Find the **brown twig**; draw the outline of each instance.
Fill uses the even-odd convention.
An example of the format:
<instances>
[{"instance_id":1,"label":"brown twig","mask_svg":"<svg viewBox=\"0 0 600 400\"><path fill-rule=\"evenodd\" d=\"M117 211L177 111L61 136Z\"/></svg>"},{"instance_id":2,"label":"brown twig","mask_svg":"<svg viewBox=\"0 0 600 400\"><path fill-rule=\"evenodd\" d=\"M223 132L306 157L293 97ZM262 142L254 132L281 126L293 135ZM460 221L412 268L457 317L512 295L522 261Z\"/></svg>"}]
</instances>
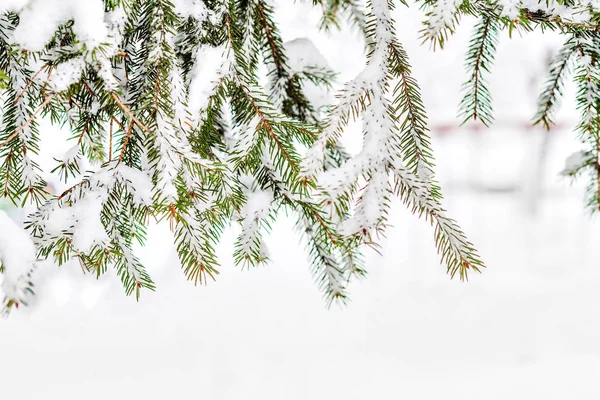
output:
<instances>
[{"instance_id":1,"label":"brown twig","mask_svg":"<svg viewBox=\"0 0 600 400\"><path fill-rule=\"evenodd\" d=\"M111 119L109 126L109 149L108 160L109 162L112 161L112 157L113 139L113 120Z\"/></svg>"},{"instance_id":2,"label":"brown twig","mask_svg":"<svg viewBox=\"0 0 600 400\"><path fill-rule=\"evenodd\" d=\"M44 69L48 67L47 63L41 67L27 83L26 85L17 97L15 98L14 103L15 104L17 103L31 85L36 78Z\"/></svg>"},{"instance_id":3,"label":"brown twig","mask_svg":"<svg viewBox=\"0 0 600 400\"><path fill-rule=\"evenodd\" d=\"M9 193L10 174L10 169L11 171L10 165L12 161L12 158L13 152L11 148L8 155L5 160L6 169L7 173L6 174L6 178L4 186L4 197L7 197Z\"/></svg>"},{"instance_id":4,"label":"brown twig","mask_svg":"<svg viewBox=\"0 0 600 400\"><path fill-rule=\"evenodd\" d=\"M112 118L112 122L113 120L119 127L123 132L126 132L126 130L124 126L113 116Z\"/></svg>"},{"instance_id":5,"label":"brown twig","mask_svg":"<svg viewBox=\"0 0 600 400\"><path fill-rule=\"evenodd\" d=\"M86 125L79 137L78 140L77 145L80 145L84 136L87 131L89 125L87 122Z\"/></svg>"},{"instance_id":6,"label":"brown twig","mask_svg":"<svg viewBox=\"0 0 600 400\"><path fill-rule=\"evenodd\" d=\"M66 190L57 198L57 202L61 200L68 194L78 187L89 182L89 179L85 179L80 182Z\"/></svg>"},{"instance_id":7,"label":"brown twig","mask_svg":"<svg viewBox=\"0 0 600 400\"><path fill-rule=\"evenodd\" d=\"M142 122L137 119L132 112L122 101L119 97L119 96L114 93L114 92L110 94L116 102L119 107L141 128L148 133L151 133L151 130L145 126Z\"/></svg>"},{"instance_id":8,"label":"brown twig","mask_svg":"<svg viewBox=\"0 0 600 400\"><path fill-rule=\"evenodd\" d=\"M83 82L82 80L84 87L85 85L86 90L93 96L95 96L95 93L94 92L90 87L85 80Z\"/></svg>"},{"instance_id":9,"label":"brown twig","mask_svg":"<svg viewBox=\"0 0 600 400\"><path fill-rule=\"evenodd\" d=\"M13 139L30 124L40 111L54 98L55 94L50 94L40 106L29 118L29 119L18 128L5 140L0 144L0 148L4 147L8 143Z\"/></svg>"},{"instance_id":10,"label":"brown twig","mask_svg":"<svg viewBox=\"0 0 600 400\"><path fill-rule=\"evenodd\" d=\"M133 129L134 121L132 120L127 130L126 134L120 154L118 160L120 162L123 160L127 146L131 136Z\"/></svg>"}]
</instances>

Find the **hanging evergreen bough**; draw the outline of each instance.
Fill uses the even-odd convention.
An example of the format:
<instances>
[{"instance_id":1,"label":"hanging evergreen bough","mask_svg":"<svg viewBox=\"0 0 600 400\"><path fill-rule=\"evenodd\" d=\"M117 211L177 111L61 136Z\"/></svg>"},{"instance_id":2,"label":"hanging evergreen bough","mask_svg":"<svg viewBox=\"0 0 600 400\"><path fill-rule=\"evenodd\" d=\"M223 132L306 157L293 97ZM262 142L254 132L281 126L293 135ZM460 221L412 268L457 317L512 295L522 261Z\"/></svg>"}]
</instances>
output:
<instances>
[{"instance_id":1,"label":"hanging evergreen bough","mask_svg":"<svg viewBox=\"0 0 600 400\"><path fill-rule=\"evenodd\" d=\"M488 72L495 55L498 31L507 29L510 36L514 31L525 33L535 30L545 31L550 30L557 31L566 37L565 43L550 65L548 77L541 91L533 124L542 126L548 130L554 125L554 117L561 99L566 78L571 70L575 70L574 81L577 87L577 105L582 117L576 129L585 149L570 156L563 174L575 177L587 172L591 177L587 192L587 205L593 212L600 210L600 136L598 112L600 96L599 60L600 40L597 35L600 24L600 9L597 3L579 0L568 2L557 0L548 1L520 0L478 1L435 1L423 0L423 6L427 11L423 36L426 41L430 41L433 47L442 47L454 31L461 16L473 16L479 19L474 32L467 55L468 80L464 86L465 94L460 104L461 115L466 121L470 119L479 120L486 126L491 124L493 119L491 94L484 81L483 71Z\"/></svg>"},{"instance_id":2,"label":"hanging evergreen bough","mask_svg":"<svg viewBox=\"0 0 600 400\"><path fill-rule=\"evenodd\" d=\"M497 43L499 24L492 16L484 15L475 28L474 36L471 39L469 49L467 55L467 68L470 72L469 80L465 84L463 89L466 93L460 103L461 115L464 119L463 123L471 119L481 121L484 125L488 126L493 122L491 96L484 78L484 73L490 73L490 68L494 59Z\"/></svg>"},{"instance_id":3,"label":"hanging evergreen bough","mask_svg":"<svg viewBox=\"0 0 600 400\"><path fill-rule=\"evenodd\" d=\"M114 267L128 294L154 289L154 283L133 250L134 244L144 244L149 218L169 224L184 273L196 285L217 277L220 266L214 252L224 230L233 222L241 226L233 256L236 265L252 266L269 261L268 231L279 214L295 215L297 229L306 242L314 276L328 303L347 300L347 284L367 271L361 251L366 246L377 246L377 238L385 232L391 199L395 196L434 226L434 242L449 274L466 280L469 271L479 271L484 267L473 246L443 208L441 190L436 181L425 108L406 54L397 36L391 14L395 5L392 0L312 0L323 13L322 29L339 28L344 19L364 35L368 51L366 68L340 89L332 106L329 94L336 76L310 41L301 38L284 44L270 0L109 0L89 2L74 0L22 1L0 6L0 116L0 182L3 196L19 206L32 203L36 208L25 224L32 241L24 245L26 258L15 258L0 241L5 310L31 300L36 260L52 258L60 265L76 258L85 270L99 276ZM480 18L467 55L469 74L461 107L464 118L493 122L491 99L484 77L493 61L499 31L560 30L568 39L551 67L535 121L550 129L567 72L574 66L581 120L577 129L587 148L572 158L565 173L574 176L588 170L592 178L588 202L597 209L600 177L598 112L600 87L597 27L600 15L590 2L472 1L426 1L423 37L437 47L444 45L464 15ZM39 119L71 128L73 144L52 170L69 187L57 196L49 194L36 160L40 145ZM361 120L364 135L361 153L351 157L339 142L351 118Z\"/></svg>"},{"instance_id":4,"label":"hanging evergreen bough","mask_svg":"<svg viewBox=\"0 0 600 400\"><path fill-rule=\"evenodd\" d=\"M538 111L534 118L534 125L541 124L546 130L550 130L555 120L555 114L558 103L563 93L564 84L571 67L573 57L577 49L575 38L569 38L562 47L551 63L547 79L538 100Z\"/></svg>"}]
</instances>

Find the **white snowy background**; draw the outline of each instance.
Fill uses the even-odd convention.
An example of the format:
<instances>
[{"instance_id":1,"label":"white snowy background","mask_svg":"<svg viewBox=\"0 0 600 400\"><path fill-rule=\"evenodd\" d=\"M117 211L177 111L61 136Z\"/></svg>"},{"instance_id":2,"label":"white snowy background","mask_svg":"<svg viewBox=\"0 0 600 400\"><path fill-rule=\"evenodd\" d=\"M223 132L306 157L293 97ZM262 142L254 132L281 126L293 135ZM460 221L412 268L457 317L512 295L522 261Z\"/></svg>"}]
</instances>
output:
<instances>
[{"instance_id":1,"label":"white snowy background","mask_svg":"<svg viewBox=\"0 0 600 400\"><path fill-rule=\"evenodd\" d=\"M290 399L568 399L600 399L600 224L584 210L583 183L573 185L559 174L567 157L579 148L572 132L576 120L571 87L559 117L559 128L549 133L528 127L548 59L562 42L556 34L538 34L510 38L503 32L491 81L497 124L488 131L466 126L458 130L457 107L465 74L463 62L473 21L465 20L444 50L434 52L419 43L421 14L414 5L410 10L400 6L395 15L400 36L408 51L429 112L438 173L445 195L445 205L477 247L489 268L466 283L449 279L435 252L431 227L396 203L390 221L394 226L382 244L382 255L368 253L368 278L351 286L351 304L327 310L310 274L306 255L289 221L282 219L268 238L273 260L269 266L242 271L231 264L234 231L226 232L218 252L223 263L218 279L205 287L193 287L179 270L168 227L151 227L147 246L138 251L158 287L156 293L144 292L139 303L125 294L114 272L99 279L84 274L76 263L59 268L50 263L41 264L38 303L0 322L0 399ZM308 6L279 0L278 16L285 41L308 36L340 75L340 83L358 74L365 62L359 35L348 30L328 35L316 31L318 14ZM45 153L39 157L48 166L70 147L57 139L69 136L46 124L42 130ZM347 140L356 150L358 129Z\"/></svg>"}]
</instances>

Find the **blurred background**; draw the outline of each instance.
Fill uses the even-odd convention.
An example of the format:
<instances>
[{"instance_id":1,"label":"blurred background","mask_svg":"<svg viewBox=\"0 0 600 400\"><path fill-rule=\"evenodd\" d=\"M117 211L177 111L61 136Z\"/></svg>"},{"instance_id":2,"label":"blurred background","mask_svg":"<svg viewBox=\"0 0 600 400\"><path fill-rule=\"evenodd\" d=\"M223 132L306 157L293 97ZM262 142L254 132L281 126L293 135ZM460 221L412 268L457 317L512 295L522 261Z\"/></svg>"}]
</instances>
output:
<instances>
[{"instance_id":1,"label":"blurred background","mask_svg":"<svg viewBox=\"0 0 600 400\"><path fill-rule=\"evenodd\" d=\"M556 128L548 133L530 125L549 60L563 41L558 35L537 33L512 37L502 32L489 86L494 99L496 123L488 130L474 123L461 126L457 114L461 84L466 78L463 63L474 21L464 20L443 51L419 45L422 14L415 5L396 9L396 27L410 57L428 110L438 173L448 209L478 249L488 268L480 275L472 274L468 283L449 279L435 251L432 228L396 202L389 220L393 226L382 244L382 254L367 253L369 277L350 286L351 304L328 309L310 275L306 254L290 220L283 219L276 224L268 241L272 255L271 265L245 271L233 266L231 258L235 229L227 230L220 247L221 275L206 287L193 287L180 271L168 226L151 226L147 246L138 250L157 286L156 293L144 292L139 303L125 294L115 273L110 273L97 280L74 263L59 268L47 261L40 266L37 303L0 322L0 399L198 398L219 399L354 399L377 398L434 399L599 399L600 362L600 224L584 207L585 178L574 184L559 174L568 155L580 149L573 130L577 121L573 87L569 84ZM350 29L325 34L317 31L319 12L309 6L278 0L278 16L285 41L305 37L312 40L335 70L340 71L339 84L355 76L364 66L365 56L360 35ZM42 131L46 151L40 155L41 165L49 165L70 146L62 140L70 135L46 124ZM353 152L360 148L360 127L355 125L345 140ZM25 212L11 211L17 220Z\"/></svg>"}]
</instances>

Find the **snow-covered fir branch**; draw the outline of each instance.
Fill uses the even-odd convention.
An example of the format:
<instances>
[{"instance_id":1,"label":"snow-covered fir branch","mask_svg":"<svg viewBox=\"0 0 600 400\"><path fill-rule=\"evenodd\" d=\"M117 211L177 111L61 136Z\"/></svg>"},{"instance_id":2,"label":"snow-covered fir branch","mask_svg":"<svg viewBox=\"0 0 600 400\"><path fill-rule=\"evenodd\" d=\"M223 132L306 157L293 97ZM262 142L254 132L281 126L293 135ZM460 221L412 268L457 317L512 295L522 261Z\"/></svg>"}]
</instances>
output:
<instances>
[{"instance_id":1,"label":"snow-covered fir branch","mask_svg":"<svg viewBox=\"0 0 600 400\"><path fill-rule=\"evenodd\" d=\"M307 248L312 272L328 303L347 300L349 282L367 272L362 252L367 246L376 247L388 224L388 211L396 197L434 226L434 242L450 275L466 278L469 271L483 268L476 250L441 205L442 193L436 180L425 106L406 53L397 35L392 12L403 12L398 0L315 0L311 3L322 12L321 27L326 30L355 26L364 35L368 57L363 70L332 96L338 79L315 43L301 37L284 43L274 6L269 0L106 0L89 3L76 0L24 0L0 4L0 193L18 206L34 206L23 230L1 213L0 258L6 309L29 302L35 289L33 277L38 260L50 258L61 264L75 260L96 276L114 268L129 295L155 289L153 281L134 252L135 244L144 244L150 218L169 225L184 274L196 285L216 278L221 264L214 253L224 231L234 223L240 231L232 259L240 266L253 266L269 260L269 230L280 214L292 216ZM577 129L584 149L571 159L565 175L590 175L589 203L597 210L600 176L599 111L600 98L598 6L594 1L426 1L420 1L425 13L423 38L442 48L465 15L479 18L467 56L468 78L461 107L464 118L492 124L492 97L485 80L495 56L496 43L505 31L555 30L565 36L565 44L551 65L534 122L551 127L569 70L573 70L581 119ZM38 125L43 118L72 131L71 141L50 172L37 167L42 133ZM340 143L352 119L362 123L363 141L359 154L350 155ZM53 173L67 186L59 193L50 193L44 178ZM10 251L17 238L23 251L15 254Z\"/></svg>"},{"instance_id":2,"label":"snow-covered fir branch","mask_svg":"<svg viewBox=\"0 0 600 400\"><path fill-rule=\"evenodd\" d=\"M391 195L397 195L415 211L434 222L436 242L451 275L458 273L464 279L469 268L478 269L481 265L477 255L455 223L446 217L439 203L439 189L433 178L432 161L427 132L425 112L416 83L411 76L407 57L395 35L388 2L384 0L371 2L371 12L368 18L368 37L370 49L367 65L357 78L345 86L338 103L333 110L326 128L306 158L303 171L308 175L315 174L321 194L328 202L337 203L349 199L357 204L339 224L339 232L346 237L353 237L366 244L373 243L378 233L385 230ZM344 161L341 165L324 171L322 158L326 144L338 137L348 120L349 113L362 120L364 133L363 150L355 157ZM390 182L392 176L396 180L395 189ZM354 86L361 89L350 92Z\"/></svg>"}]
</instances>

